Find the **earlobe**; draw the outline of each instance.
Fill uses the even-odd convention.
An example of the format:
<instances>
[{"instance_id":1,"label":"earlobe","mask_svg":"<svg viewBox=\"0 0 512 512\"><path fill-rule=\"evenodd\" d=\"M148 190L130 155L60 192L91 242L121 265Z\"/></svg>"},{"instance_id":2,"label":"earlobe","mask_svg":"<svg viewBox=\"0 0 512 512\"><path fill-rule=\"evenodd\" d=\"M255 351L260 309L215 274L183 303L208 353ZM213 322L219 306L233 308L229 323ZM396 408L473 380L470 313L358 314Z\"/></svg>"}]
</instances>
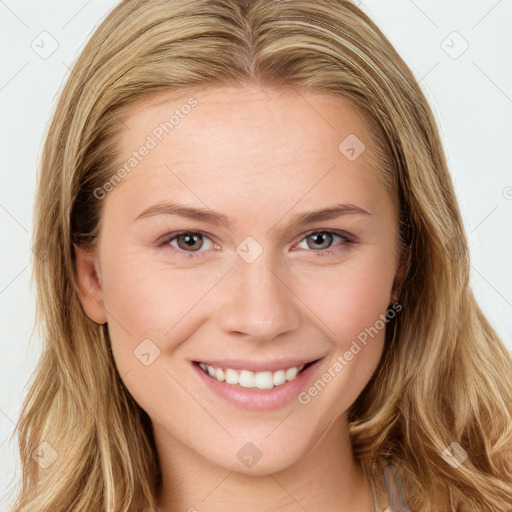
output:
<instances>
[{"instance_id":1,"label":"earlobe","mask_svg":"<svg viewBox=\"0 0 512 512\"><path fill-rule=\"evenodd\" d=\"M107 322L106 310L104 304L101 273L95 250L93 250L75 245L76 277L77 289L84 311L88 317L96 323L101 325Z\"/></svg>"}]
</instances>

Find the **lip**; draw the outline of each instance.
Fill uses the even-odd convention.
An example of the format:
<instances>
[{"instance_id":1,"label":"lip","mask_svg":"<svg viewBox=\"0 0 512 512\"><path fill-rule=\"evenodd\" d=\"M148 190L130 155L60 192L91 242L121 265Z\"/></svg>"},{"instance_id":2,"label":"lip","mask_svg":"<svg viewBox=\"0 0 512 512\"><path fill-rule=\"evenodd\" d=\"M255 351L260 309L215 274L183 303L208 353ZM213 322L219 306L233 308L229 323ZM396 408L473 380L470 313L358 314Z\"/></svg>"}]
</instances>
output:
<instances>
[{"instance_id":1,"label":"lip","mask_svg":"<svg viewBox=\"0 0 512 512\"><path fill-rule=\"evenodd\" d=\"M198 363L201 362L212 367L217 368L240 370L247 370L255 372L271 371L274 372L282 369L285 370L292 367L299 367L313 362L321 358L301 359L293 359L290 358L286 359L260 361L250 360L232 360L228 359L202 360L193 361Z\"/></svg>"},{"instance_id":2,"label":"lip","mask_svg":"<svg viewBox=\"0 0 512 512\"><path fill-rule=\"evenodd\" d=\"M263 390L252 388L248 389L237 385L232 385L221 382L209 376L202 370L196 362L192 363L192 367L198 376L208 389L224 401L242 410L259 411L270 411L280 409L296 399L299 394L308 384L320 364L324 358L317 360L305 369L293 380L271 389ZM277 368L278 369L287 368L286 364ZM240 369L251 369L242 365ZM214 362L222 367L219 360ZM227 368L238 369L231 366L227 366ZM253 363L253 367L260 365ZM268 363L265 369L269 369ZM287 367L296 366L292 364Z\"/></svg>"}]
</instances>

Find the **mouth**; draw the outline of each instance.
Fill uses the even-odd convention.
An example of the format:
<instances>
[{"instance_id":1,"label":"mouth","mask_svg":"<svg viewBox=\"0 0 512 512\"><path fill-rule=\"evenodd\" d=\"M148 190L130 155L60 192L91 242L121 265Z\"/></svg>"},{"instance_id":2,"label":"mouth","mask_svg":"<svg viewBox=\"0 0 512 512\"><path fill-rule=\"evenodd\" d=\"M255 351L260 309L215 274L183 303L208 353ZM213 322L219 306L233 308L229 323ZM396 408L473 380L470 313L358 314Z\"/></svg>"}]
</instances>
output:
<instances>
[{"instance_id":1,"label":"mouth","mask_svg":"<svg viewBox=\"0 0 512 512\"><path fill-rule=\"evenodd\" d=\"M320 358L296 366L283 364L283 367L275 370L268 369L259 371L241 368L232 368L226 365L209 364L205 362L197 361L193 362L203 373L213 380L232 386L240 388L250 389L269 390L280 387L295 380L312 365L320 361Z\"/></svg>"},{"instance_id":2,"label":"mouth","mask_svg":"<svg viewBox=\"0 0 512 512\"><path fill-rule=\"evenodd\" d=\"M314 378L327 356L315 359L289 359L258 361L252 359L240 360L230 360L191 361L194 372L205 387L206 400L215 402L220 407L227 405L239 409L256 412L269 412L279 410L292 404L298 400L298 396Z\"/></svg>"}]
</instances>

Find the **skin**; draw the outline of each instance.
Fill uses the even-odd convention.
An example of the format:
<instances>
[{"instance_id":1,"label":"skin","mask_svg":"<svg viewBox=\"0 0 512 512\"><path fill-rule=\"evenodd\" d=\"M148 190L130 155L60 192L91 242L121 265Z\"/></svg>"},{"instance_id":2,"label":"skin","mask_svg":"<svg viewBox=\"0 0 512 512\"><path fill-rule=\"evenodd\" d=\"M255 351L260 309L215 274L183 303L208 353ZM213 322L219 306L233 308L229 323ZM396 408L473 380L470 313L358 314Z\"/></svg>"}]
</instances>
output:
<instances>
[{"instance_id":1,"label":"skin","mask_svg":"<svg viewBox=\"0 0 512 512\"><path fill-rule=\"evenodd\" d=\"M152 420L163 476L160 506L167 511L226 511L242 509L250 511L373 511L373 499L363 473L351 454L347 411L374 373L382 353L385 329L381 329L329 384L306 405L296 400L274 411L257 412L239 409L210 392L196 374L190 361L226 358L269 360L299 355L308 360L324 357L310 382L315 382L348 350L358 334L375 323L394 299L394 291L404 276L398 264L396 203L381 181L366 122L341 97L257 87L221 88L181 96L164 94L137 102L128 113L119 143L120 162L125 162L159 124L192 95L199 104L105 197L97 252L77 251L77 273L84 311L95 323L108 323L116 367L131 394ZM235 218L232 227L166 214L135 220L139 214L156 203L173 200L219 212ZM357 205L371 214L347 214L290 229L287 224L294 215L340 203ZM186 256L187 244L177 239L158 247L163 235L184 230L205 233L194 246L196 257L178 258L177 251ZM337 147L350 134L355 134L367 147L355 161L350 161ZM253 263L247 263L235 250L248 235L254 238L264 251ZM133 352L148 337L161 351L149 367L142 364ZM263 455L251 469L242 464L236 453L250 441ZM309 235L327 230L342 230L357 241L350 243L334 236L319 241Z\"/></svg>"}]
</instances>

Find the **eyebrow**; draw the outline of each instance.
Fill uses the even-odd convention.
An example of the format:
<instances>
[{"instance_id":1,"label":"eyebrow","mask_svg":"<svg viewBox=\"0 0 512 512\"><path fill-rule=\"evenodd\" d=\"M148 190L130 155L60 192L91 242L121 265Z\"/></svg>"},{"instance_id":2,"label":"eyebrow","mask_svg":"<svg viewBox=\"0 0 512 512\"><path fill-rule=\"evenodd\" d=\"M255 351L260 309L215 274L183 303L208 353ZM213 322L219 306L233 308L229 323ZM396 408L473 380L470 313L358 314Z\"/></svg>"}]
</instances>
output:
<instances>
[{"instance_id":1,"label":"eyebrow","mask_svg":"<svg viewBox=\"0 0 512 512\"><path fill-rule=\"evenodd\" d=\"M213 211L207 208L195 207L179 203L167 202L162 202L154 205L146 209L135 218L135 221L160 215L172 215L184 217L208 223L217 226L224 225L231 229L236 222L235 218L221 213ZM315 222L334 219L344 215L357 214L372 215L370 212L361 207L351 204L336 204L326 208L295 214L287 226L292 229L298 226Z\"/></svg>"}]
</instances>

